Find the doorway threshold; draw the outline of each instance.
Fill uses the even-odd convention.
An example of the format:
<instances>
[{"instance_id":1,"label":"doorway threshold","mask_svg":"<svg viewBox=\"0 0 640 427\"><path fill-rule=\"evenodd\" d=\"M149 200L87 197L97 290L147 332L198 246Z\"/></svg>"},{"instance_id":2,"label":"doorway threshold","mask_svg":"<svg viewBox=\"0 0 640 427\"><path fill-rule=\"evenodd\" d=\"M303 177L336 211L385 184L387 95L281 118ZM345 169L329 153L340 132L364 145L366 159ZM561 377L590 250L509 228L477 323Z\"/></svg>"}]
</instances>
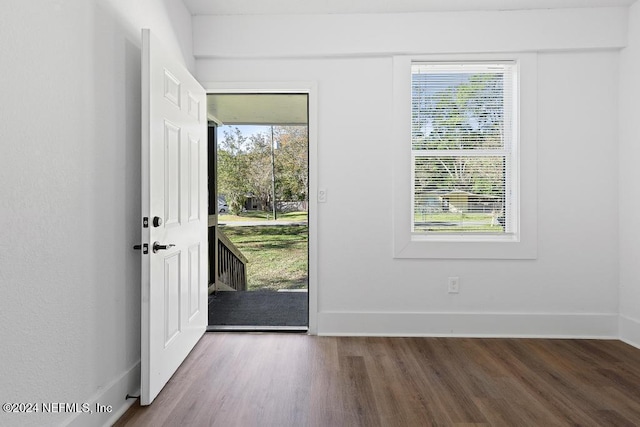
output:
<instances>
[{"instance_id":1,"label":"doorway threshold","mask_svg":"<svg viewBox=\"0 0 640 427\"><path fill-rule=\"evenodd\" d=\"M308 333L308 326L258 326L236 325L208 325L206 331L207 332L271 332L294 333Z\"/></svg>"}]
</instances>

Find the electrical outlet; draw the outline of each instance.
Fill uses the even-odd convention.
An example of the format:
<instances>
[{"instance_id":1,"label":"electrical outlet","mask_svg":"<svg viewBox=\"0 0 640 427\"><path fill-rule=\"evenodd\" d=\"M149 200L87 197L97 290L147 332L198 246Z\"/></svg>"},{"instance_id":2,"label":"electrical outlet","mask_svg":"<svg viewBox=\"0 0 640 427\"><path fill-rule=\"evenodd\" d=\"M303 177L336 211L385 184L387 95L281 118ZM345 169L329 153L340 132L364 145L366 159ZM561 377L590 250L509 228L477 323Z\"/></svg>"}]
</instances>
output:
<instances>
[{"instance_id":1,"label":"electrical outlet","mask_svg":"<svg viewBox=\"0 0 640 427\"><path fill-rule=\"evenodd\" d=\"M456 294L459 293L460 288L459 277L449 277L448 280L448 293L452 294Z\"/></svg>"}]
</instances>

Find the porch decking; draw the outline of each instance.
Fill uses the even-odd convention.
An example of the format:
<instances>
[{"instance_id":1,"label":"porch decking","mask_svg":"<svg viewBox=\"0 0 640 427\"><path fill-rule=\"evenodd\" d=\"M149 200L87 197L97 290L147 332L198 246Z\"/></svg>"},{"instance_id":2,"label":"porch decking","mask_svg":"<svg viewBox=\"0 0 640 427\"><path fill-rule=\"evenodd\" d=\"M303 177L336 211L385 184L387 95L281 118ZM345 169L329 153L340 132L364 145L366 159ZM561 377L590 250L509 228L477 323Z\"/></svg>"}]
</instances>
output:
<instances>
[{"instance_id":1,"label":"porch decking","mask_svg":"<svg viewBox=\"0 0 640 427\"><path fill-rule=\"evenodd\" d=\"M239 291L237 292L218 292L214 295L209 296L209 330L227 330L231 329L242 330L257 330L279 328L295 330L306 330L308 323L308 292Z\"/></svg>"}]
</instances>

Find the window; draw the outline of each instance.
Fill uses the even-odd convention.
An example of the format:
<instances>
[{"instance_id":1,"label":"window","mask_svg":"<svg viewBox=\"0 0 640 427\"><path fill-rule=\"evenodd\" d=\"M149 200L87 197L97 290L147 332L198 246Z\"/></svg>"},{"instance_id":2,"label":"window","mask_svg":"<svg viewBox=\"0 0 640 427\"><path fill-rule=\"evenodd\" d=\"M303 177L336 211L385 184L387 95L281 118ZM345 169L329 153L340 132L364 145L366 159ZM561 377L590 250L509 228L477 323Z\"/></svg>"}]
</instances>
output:
<instances>
[{"instance_id":1,"label":"window","mask_svg":"<svg viewBox=\"0 0 640 427\"><path fill-rule=\"evenodd\" d=\"M394 132L393 136L394 256L401 258L535 258L537 243L536 151L537 67L535 54L511 54L507 55L453 55L434 57L394 57Z\"/></svg>"},{"instance_id":2,"label":"window","mask_svg":"<svg viewBox=\"0 0 640 427\"><path fill-rule=\"evenodd\" d=\"M479 63L475 62L427 63L412 63L411 71L411 163L412 212L411 231L414 236L441 238L445 236L493 236L517 234L517 162L516 154L518 137L517 124L516 74L514 62Z\"/></svg>"}]
</instances>

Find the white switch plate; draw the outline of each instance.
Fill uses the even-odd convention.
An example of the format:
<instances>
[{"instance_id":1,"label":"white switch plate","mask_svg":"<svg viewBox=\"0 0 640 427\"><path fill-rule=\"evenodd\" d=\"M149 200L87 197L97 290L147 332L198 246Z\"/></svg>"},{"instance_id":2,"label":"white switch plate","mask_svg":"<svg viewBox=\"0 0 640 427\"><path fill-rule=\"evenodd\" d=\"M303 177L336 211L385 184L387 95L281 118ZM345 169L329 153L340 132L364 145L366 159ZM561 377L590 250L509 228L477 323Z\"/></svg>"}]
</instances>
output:
<instances>
[{"instance_id":1,"label":"white switch plate","mask_svg":"<svg viewBox=\"0 0 640 427\"><path fill-rule=\"evenodd\" d=\"M448 293L456 294L459 293L459 277L449 277L448 280Z\"/></svg>"},{"instance_id":2,"label":"white switch plate","mask_svg":"<svg viewBox=\"0 0 640 427\"><path fill-rule=\"evenodd\" d=\"M318 192L318 202L321 203L326 203L327 201L327 190L325 189L319 189Z\"/></svg>"}]
</instances>

